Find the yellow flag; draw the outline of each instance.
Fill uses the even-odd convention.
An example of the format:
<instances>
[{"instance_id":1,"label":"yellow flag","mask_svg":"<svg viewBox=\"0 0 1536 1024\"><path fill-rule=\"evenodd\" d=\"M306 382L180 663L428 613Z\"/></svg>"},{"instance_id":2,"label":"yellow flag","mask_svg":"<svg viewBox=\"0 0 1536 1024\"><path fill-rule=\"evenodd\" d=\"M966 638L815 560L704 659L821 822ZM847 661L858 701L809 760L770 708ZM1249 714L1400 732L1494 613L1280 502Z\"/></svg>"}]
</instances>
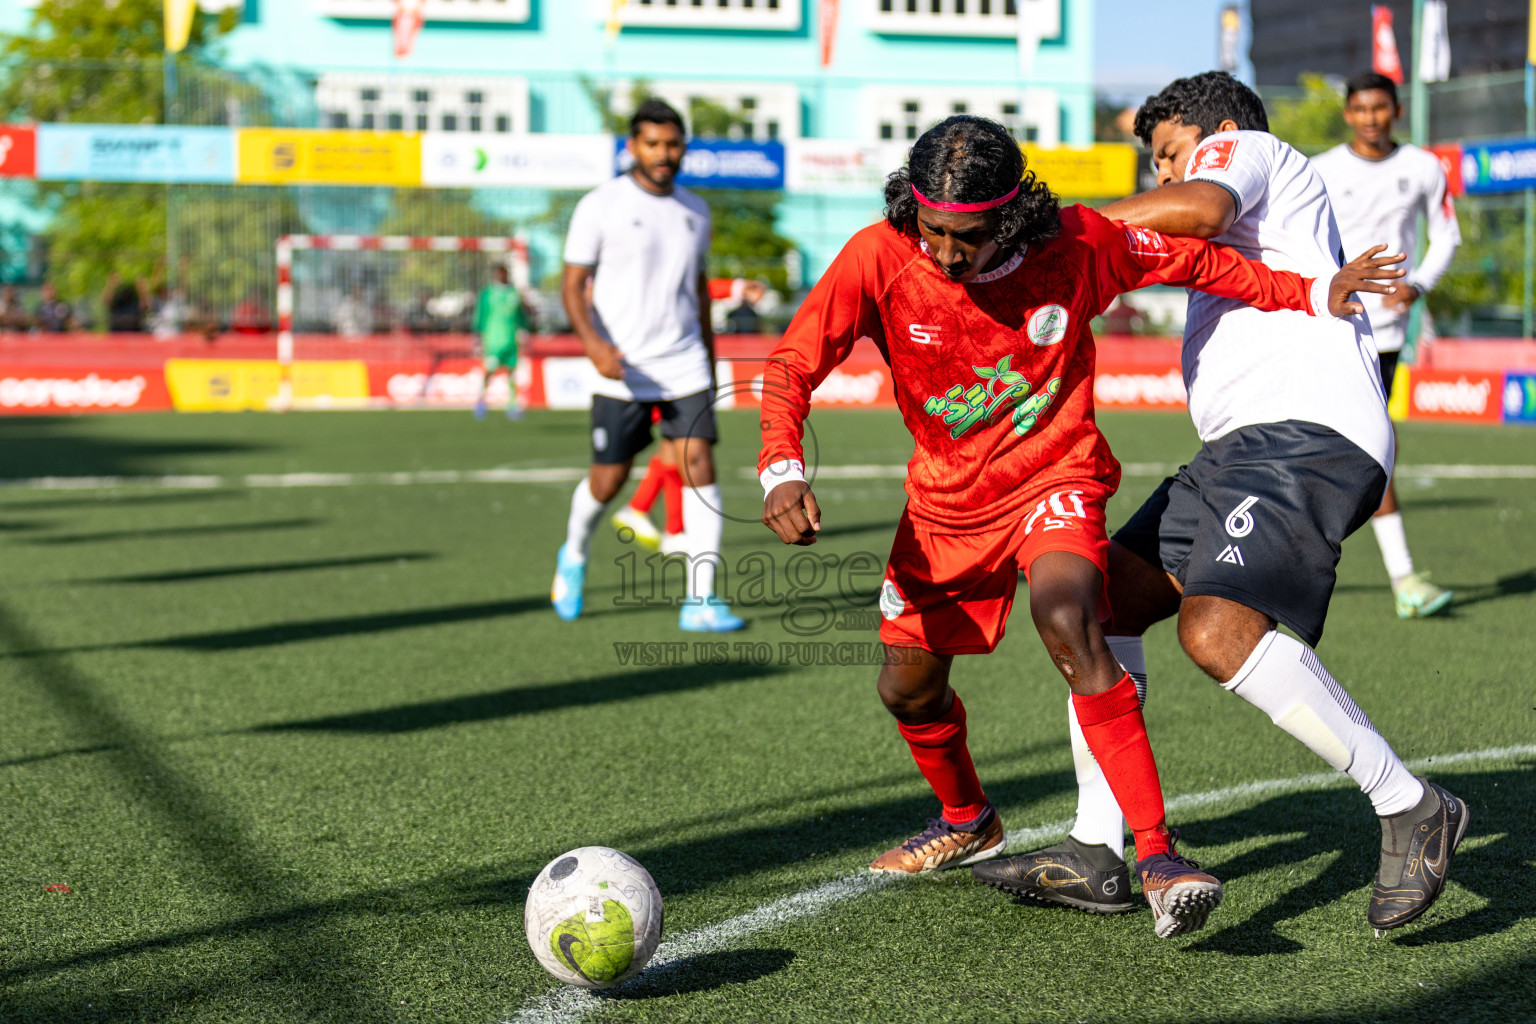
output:
<instances>
[{"instance_id":1,"label":"yellow flag","mask_svg":"<svg viewBox=\"0 0 1536 1024\"><path fill-rule=\"evenodd\" d=\"M1536 0L1532 0L1530 7L1529 24L1528 51L1528 63L1536 64Z\"/></svg>"},{"instance_id":2,"label":"yellow flag","mask_svg":"<svg viewBox=\"0 0 1536 1024\"><path fill-rule=\"evenodd\" d=\"M611 44L621 32L622 26L622 11L628 0L611 0L610 14L606 24L606 40ZM1536 0L1531 1L1536 5Z\"/></svg>"},{"instance_id":3,"label":"yellow flag","mask_svg":"<svg viewBox=\"0 0 1536 1024\"><path fill-rule=\"evenodd\" d=\"M165 52L176 53L184 49L188 41L198 0L164 0L164 16Z\"/></svg>"}]
</instances>

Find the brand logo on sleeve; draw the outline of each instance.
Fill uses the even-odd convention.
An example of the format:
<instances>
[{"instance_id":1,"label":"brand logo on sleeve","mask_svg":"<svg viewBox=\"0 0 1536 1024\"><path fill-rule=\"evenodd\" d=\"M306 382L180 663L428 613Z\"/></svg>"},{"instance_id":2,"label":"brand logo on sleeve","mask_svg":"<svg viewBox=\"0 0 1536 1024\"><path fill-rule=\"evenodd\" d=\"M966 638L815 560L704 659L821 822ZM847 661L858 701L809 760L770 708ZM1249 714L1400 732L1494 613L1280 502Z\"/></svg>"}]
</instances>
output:
<instances>
[{"instance_id":1,"label":"brand logo on sleeve","mask_svg":"<svg viewBox=\"0 0 1536 1024\"><path fill-rule=\"evenodd\" d=\"M913 343L927 345L934 345L939 344L940 327L933 325L909 324L909 335Z\"/></svg>"},{"instance_id":2,"label":"brand logo on sleeve","mask_svg":"<svg viewBox=\"0 0 1536 1024\"><path fill-rule=\"evenodd\" d=\"M1168 255L1169 251L1165 237L1156 231L1132 225L1127 225L1125 231L1130 250L1133 254L1148 255Z\"/></svg>"},{"instance_id":3,"label":"brand logo on sleeve","mask_svg":"<svg viewBox=\"0 0 1536 1024\"><path fill-rule=\"evenodd\" d=\"M1191 173L1225 170L1230 166L1238 140L1231 138L1207 142L1193 156Z\"/></svg>"},{"instance_id":4,"label":"brand logo on sleeve","mask_svg":"<svg viewBox=\"0 0 1536 1024\"><path fill-rule=\"evenodd\" d=\"M1069 319L1068 310L1059 304L1051 304L1039 308L1030 315L1026 328L1026 334L1036 346L1047 347L1060 342L1066 335Z\"/></svg>"}]
</instances>

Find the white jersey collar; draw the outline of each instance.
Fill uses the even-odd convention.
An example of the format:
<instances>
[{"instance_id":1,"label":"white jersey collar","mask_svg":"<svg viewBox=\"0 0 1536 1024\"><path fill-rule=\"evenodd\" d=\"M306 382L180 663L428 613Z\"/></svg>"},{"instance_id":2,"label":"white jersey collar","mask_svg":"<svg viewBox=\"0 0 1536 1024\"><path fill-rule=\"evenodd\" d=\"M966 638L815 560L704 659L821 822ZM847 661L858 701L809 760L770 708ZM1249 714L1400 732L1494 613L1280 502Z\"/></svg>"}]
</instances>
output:
<instances>
[{"instance_id":1,"label":"white jersey collar","mask_svg":"<svg viewBox=\"0 0 1536 1024\"><path fill-rule=\"evenodd\" d=\"M962 282L966 286L991 283L998 281L1012 273L1022 264L1028 249L1027 244L1021 246L1005 263L991 271L981 274L967 282ZM923 253L931 258L932 254L926 240L920 239L920 246Z\"/></svg>"}]
</instances>

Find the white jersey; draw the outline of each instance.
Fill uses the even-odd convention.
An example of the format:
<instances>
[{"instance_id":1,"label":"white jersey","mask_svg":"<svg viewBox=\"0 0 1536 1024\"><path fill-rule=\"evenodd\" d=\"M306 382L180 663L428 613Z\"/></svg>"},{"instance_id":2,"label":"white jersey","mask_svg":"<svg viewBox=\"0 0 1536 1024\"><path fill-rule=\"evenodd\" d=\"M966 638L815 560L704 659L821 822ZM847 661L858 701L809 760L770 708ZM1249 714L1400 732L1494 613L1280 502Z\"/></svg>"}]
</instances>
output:
<instances>
[{"instance_id":1,"label":"white jersey","mask_svg":"<svg viewBox=\"0 0 1536 1024\"><path fill-rule=\"evenodd\" d=\"M1190 291L1181 362L1191 416L1201 439L1208 442L1246 425L1296 420L1320 424L1340 433L1391 472L1394 444L1373 339L1365 317L1338 319L1292 311L1264 312L1236 300ZM1238 131L1212 134L1193 153L1184 178L1220 184L1236 198L1238 215L1227 232L1215 239L1276 270L1292 270L1325 286L1341 265L1341 241L1323 181L1303 155L1268 132Z\"/></svg>"},{"instance_id":2,"label":"white jersey","mask_svg":"<svg viewBox=\"0 0 1536 1024\"><path fill-rule=\"evenodd\" d=\"M1421 213L1426 219L1429 245L1424 257L1404 280L1425 292L1431 290L1448 268L1461 237L1443 169L1434 155L1413 145L1401 144L1387 157L1375 161L1358 155L1347 145L1339 145L1311 161L1325 181L1348 258L1354 258L1377 244L1387 244L1389 253L1415 253L1417 219ZM1379 351L1398 351L1404 343L1406 311L1401 307L1387 308L1378 294L1362 293L1358 296L1368 312Z\"/></svg>"},{"instance_id":3,"label":"white jersey","mask_svg":"<svg viewBox=\"0 0 1536 1024\"><path fill-rule=\"evenodd\" d=\"M711 374L700 326L699 285L711 239L711 216L704 201L680 186L664 197L646 191L626 173L590 191L576 204L563 250L565 263L595 268L593 288L594 325L599 334L616 346L622 356L625 374L623 381L598 377L597 393L639 402L678 398L711 388Z\"/></svg>"}]
</instances>

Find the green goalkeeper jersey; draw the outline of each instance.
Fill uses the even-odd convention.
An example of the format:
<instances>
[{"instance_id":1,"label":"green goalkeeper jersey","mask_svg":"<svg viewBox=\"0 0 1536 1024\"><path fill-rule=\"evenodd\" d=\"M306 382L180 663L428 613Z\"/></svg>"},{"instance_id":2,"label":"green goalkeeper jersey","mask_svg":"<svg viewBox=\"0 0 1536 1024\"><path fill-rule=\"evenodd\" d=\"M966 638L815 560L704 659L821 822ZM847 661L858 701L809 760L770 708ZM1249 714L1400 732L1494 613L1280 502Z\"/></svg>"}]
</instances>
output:
<instances>
[{"instance_id":1,"label":"green goalkeeper jersey","mask_svg":"<svg viewBox=\"0 0 1536 1024\"><path fill-rule=\"evenodd\" d=\"M527 324L523 301L517 289L509 284L490 283L483 288L477 300L474 329L481 337L483 350L486 354L515 352L519 332L526 329Z\"/></svg>"}]
</instances>

